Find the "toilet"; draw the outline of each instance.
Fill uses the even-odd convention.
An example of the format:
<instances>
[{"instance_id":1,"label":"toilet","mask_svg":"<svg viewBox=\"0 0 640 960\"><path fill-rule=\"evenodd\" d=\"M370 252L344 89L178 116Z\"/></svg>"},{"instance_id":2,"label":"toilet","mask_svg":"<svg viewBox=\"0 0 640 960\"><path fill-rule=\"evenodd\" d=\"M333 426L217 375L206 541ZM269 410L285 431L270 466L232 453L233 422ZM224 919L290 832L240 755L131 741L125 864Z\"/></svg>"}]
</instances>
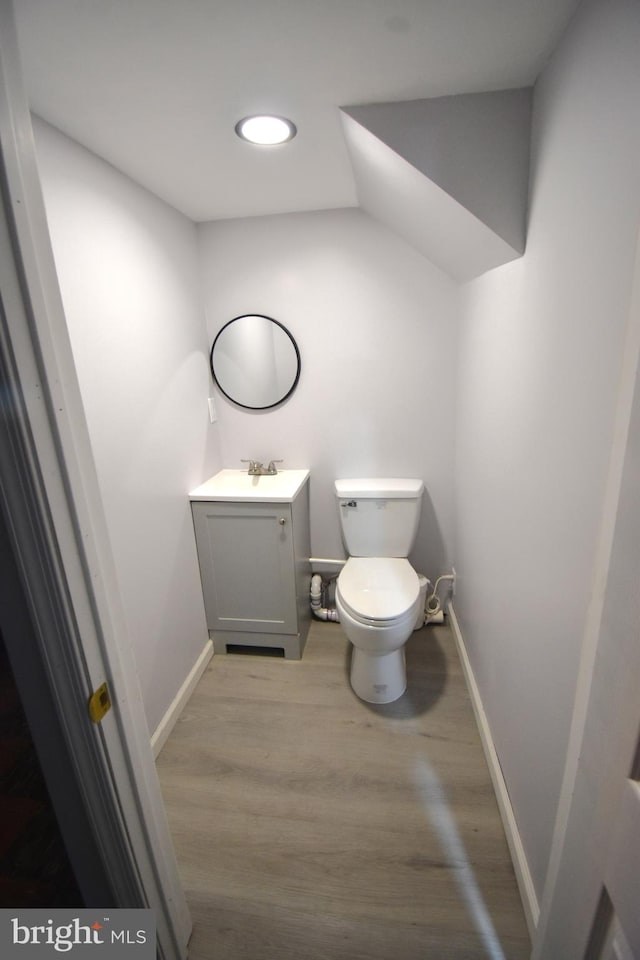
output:
<instances>
[{"instance_id":1,"label":"toilet","mask_svg":"<svg viewBox=\"0 0 640 960\"><path fill-rule=\"evenodd\" d=\"M406 672L404 646L415 626L420 604L420 580L407 558L416 536L424 487L421 479L336 479L335 488L343 539L349 557L337 580L336 603L342 628L353 646L350 679L353 690L363 701L381 704L396 701L406 690Z\"/></svg>"}]
</instances>

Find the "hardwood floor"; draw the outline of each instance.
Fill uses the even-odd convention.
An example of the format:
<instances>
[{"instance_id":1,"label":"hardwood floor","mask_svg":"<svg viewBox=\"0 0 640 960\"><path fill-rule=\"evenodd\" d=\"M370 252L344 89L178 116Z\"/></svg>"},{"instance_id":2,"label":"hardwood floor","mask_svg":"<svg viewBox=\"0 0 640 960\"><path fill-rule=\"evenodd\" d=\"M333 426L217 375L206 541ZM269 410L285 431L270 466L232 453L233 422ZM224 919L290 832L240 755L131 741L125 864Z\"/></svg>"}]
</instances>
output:
<instances>
[{"instance_id":1,"label":"hardwood floor","mask_svg":"<svg viewBox=\"0 0 640 960\"><path fill-rule=\"evenodd\" d=\"M302 661L243 655L215 656L158 758L158 770L194 926L189 960L457 960L523 960L530 955L530 943L499 815L453 639L447 626L431 626L414 633L407 644L408 690L396 704L371 706L357 700L348 683L349 646L338 624L314 622Z\"/></svg>"}]
</instances>

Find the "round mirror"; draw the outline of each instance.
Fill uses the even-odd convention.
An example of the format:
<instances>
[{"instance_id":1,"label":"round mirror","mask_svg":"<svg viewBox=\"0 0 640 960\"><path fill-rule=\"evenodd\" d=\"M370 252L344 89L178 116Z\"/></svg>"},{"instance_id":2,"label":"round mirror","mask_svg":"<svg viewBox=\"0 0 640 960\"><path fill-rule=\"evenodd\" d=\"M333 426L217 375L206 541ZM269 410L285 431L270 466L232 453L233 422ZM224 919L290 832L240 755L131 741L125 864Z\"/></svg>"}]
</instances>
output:
<instances>
[{"instance_id":1,"label":"round mirror","mask_svg":"<svg viewBox=\"0 0 640 960\"><path fill-rule=\"evenodd\" d=\"M226 397L240 406L251 409L265 409L278 405L291 394L298 382L301 367L299 350L295 341L287 329L277 321L263 315L244 315L233 319L223 326L215 338L211 352L211 369L215 382Z\"/></svg>"}]
</instances>

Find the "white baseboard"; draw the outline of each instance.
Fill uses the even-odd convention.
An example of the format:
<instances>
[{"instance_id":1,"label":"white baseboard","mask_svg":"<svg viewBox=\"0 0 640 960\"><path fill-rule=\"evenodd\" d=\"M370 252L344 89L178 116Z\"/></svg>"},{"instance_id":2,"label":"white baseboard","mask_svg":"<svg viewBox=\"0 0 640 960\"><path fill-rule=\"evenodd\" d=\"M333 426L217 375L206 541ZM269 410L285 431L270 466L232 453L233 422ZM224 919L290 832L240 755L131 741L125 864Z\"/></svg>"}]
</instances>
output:
<instances>
[{"instance_id":1,"label":"white baseboard","mask_svg":"<svg viewBox=\"0 0 640 960\"><path fill-rule=\"evenodd\" d=\"M460 627L453 606L449 602L447 611L466 681L490 773L512 860L529 932L532 941L537 927L540 909L524 849L487 718L469 659Z\"/></svg>"},{"instance_id":2,"label":"white baseboard","mask_svg":"<svg viewBox=\"0 0 640 960\"><path fill-rule=\"evenodd\" d=\"M151 743L154 759L158 756L176 722L213 655L213 642L209 639L200 655L156 729L151 738Z\"/></svg>"}]
</instances>

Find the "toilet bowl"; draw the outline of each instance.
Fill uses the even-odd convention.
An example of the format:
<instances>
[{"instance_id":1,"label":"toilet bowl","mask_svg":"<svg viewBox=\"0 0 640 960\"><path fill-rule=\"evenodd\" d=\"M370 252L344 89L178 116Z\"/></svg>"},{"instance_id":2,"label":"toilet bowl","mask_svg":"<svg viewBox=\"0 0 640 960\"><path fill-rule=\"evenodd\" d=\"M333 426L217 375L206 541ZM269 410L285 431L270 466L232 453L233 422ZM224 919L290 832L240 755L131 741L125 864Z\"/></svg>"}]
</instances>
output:
<instances>
[{"instance_id":1,"label":"toilet bowl","mask_svg":"<svg viewBox=\"0 0 640 960\"><path fill-rule=\"evenodd\" d=\"M362 478L335 481L334 486L339 508L342 536L349 556L338 578L336 588L336 604L342 628L353 646L350 679L353 690L362 700L372 703L390 703L402 696L406 688L406 672L404 645L414 629L420 603L420 580L407 558L417 532L424 486L422 480L395 478L383 479Z\"/></svg>"},{"instance_id":2,"label":"toilet bowl","mask_svg":"<svg viewBox=\"0 0 640 960\"><path fill-rule=\"evenodd\" d=\"M343 630L353 646L350 675L351 688L364 701L372 703L390 703L402 696L406 688L406 671L404 646L414 627L420 602L419 577L405 558L349 558L338 579L336 590L336 604Z\"/></svg>"}]
</instances>

